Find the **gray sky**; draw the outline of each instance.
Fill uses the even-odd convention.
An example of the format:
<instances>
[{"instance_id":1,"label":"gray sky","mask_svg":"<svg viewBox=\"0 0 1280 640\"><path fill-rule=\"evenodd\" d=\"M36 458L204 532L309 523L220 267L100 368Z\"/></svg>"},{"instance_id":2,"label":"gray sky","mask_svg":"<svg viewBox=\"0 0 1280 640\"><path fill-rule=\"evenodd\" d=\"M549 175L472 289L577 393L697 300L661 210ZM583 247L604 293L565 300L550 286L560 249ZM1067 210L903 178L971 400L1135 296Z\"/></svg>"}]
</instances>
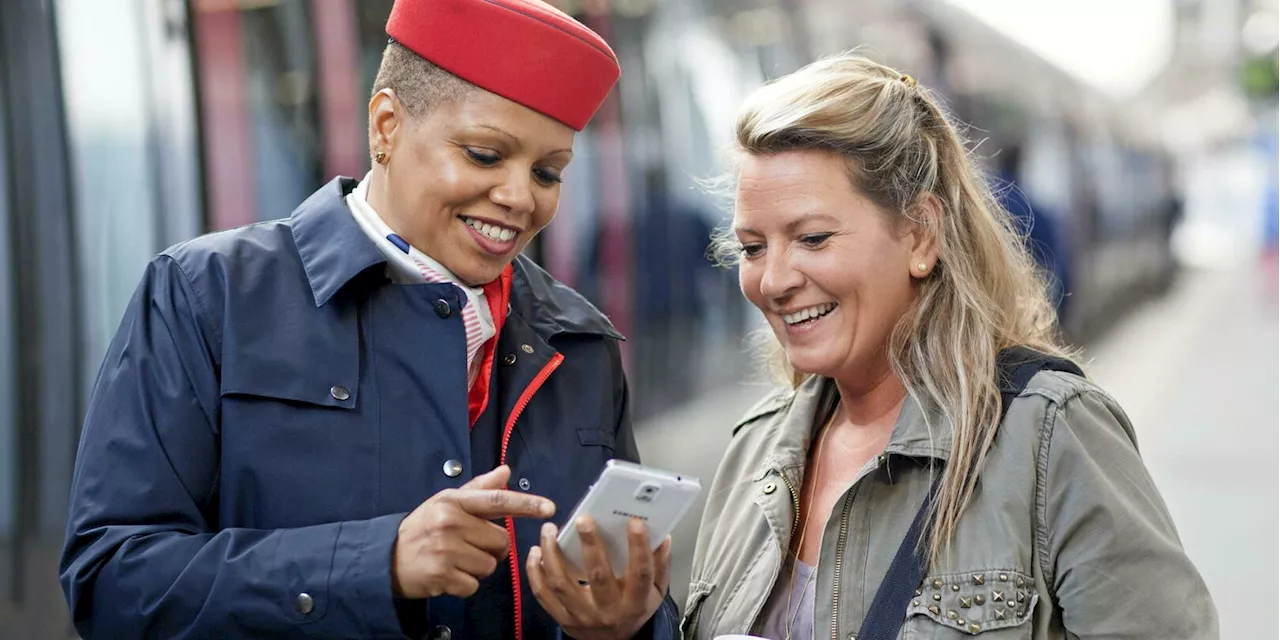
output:
<instances>
[{"instance_id":1,"label":"gray sky","mask_svg":"<svg viewBox=\"0 0 1280 640\"><path fill-rule=\"evenodd\" d=\"M1116 97L1124 97L1142 88L1169 61L1173 44L1172 24L1173 10L1170 0L947 0L1019 41L1070 73Z\"/></svg>"}]
</instances>

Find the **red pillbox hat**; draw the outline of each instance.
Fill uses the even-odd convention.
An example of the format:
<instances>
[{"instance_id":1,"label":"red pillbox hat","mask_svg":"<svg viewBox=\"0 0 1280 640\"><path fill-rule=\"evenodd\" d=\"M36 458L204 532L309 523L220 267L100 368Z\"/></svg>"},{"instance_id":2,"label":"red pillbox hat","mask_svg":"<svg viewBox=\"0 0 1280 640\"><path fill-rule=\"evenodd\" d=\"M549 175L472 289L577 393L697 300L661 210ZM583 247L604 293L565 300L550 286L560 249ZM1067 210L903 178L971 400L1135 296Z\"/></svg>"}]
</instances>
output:
<instances>
[{"instance_id":1,"label":"red pillbox hat","mask_svg":"<svg viewBox=\"0 0 1280 640\"><path fill-rule=\"evenodd\" d=\"M600 36L555 8L538 0L396 0L386 26L388 36L436 65L477 86L538 111L577 130L583 130L620 76L616 55Z\"/></svg>"}]
</instances>

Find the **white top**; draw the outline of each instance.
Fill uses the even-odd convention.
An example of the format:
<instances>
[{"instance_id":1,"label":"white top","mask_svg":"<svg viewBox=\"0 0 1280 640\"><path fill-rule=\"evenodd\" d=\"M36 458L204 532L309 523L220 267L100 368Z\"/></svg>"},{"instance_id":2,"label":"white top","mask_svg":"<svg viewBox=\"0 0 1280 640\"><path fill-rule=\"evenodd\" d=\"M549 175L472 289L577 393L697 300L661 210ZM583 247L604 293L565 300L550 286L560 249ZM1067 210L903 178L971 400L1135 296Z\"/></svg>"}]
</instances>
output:
<instances>
[{"instance_id":1,"label":"white top","mask_svg":"<svg viewBox=\"0 0 1280 640\"><path fill-rule=\"evenodd\" d=\"M772 640L812 640L814 636L814 620L816 567L812 567L790 555L784 565L767 603L762 612L759 634L764 638ZM794 580L791 573L794 568Z\"/></svg>"}]
</instances>

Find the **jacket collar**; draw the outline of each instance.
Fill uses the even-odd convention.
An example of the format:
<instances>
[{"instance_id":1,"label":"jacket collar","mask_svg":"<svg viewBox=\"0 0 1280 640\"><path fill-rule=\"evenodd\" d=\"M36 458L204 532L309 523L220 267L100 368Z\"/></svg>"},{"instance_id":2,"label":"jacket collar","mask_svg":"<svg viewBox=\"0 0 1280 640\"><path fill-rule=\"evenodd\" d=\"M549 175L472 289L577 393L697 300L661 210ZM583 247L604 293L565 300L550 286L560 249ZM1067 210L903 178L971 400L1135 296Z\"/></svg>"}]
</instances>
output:
<instances>
[{"instance_id":1,"label":"jacket collar","mask_svg":"<svg viewBox=\"0 0 1280 640\"><path fill-rule=\"evenodd\" d=\"M319 189L295 210L290 221L293 237L317 306L323 306L358 276L376 266L386 266L386 259L359 226L347 208L345 197L357 186L357 180L340 176ZM512 264L511 311L518 314L537 332L547 339L563 333L595 334L621 340L621 336L606 317L581 295L557 281L527 257L520 255Z\"/></svg>"},{"instance_id":2,"label":"jacket collar","mask_svg":"<svg viewBox=\"0 0 1280 640\"><path fill-rule=\"evenodd\" d=\"M904 402L889 442L884 451L888 454L898 454L910 457L923 458L934 458L945 462L949 459L953 445L953 431L946 419L938 414L930 414L925 411L914 396L909 395Z\"/></svg>"},{"instance_id":3,"label":"jacket collar","mask_svg":"<svg viewBox=\"0 0 1280 640\"><path fill-rule=\"evenodd\" d=\"M520 254L513 263L513 277L511 301L512 312L517 313L537 332L548 339L560 334L595 334L619 340L625 340L604 314L577 292L557 281L531 259Z\"/></svg>"},{"instance_id":4,"label":"jacket collar","mask_svg":"<svg viewBox=\"0 0 1280 640\"><path fill-rule=\"evenodd\" d=\"M761 403L744 417L739 425L776 413L771 421L775 434L775 440L762 472L804 467L809 446L817 429L824 423L836 401L838 392L833 381L826 377L811 376L793 391L780 393ZM914 397L907 395L884 453L915 458L932 458L945 461L949 458L953 442L952 431L940 416L927 419L925 413Z\"/></svg>"},{"instance_id":5,"label":"jacket collar","mask_svg":"<svg viewBox=\"0 0 1280 640\"><path fill-rule=\"evenodd\" d=\"M358 184L353 178L338 177L316 191L293 212L290 222L294 239L317 307L324 306L353 279L372 267L386 264L386 258L369 239L359 226L347 208L344 198Z\"/></svg>"}]
</instances>

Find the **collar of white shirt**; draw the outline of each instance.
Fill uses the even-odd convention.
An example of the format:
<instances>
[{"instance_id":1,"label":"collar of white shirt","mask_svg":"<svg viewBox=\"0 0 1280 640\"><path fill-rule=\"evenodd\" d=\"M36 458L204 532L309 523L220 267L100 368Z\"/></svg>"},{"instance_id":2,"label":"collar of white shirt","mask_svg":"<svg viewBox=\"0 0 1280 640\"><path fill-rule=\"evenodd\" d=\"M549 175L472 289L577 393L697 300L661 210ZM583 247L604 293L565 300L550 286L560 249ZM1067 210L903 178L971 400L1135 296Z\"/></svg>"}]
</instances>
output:
<instances>
[{"instance_id":1,"label":"collar of white shirt","mask_svg":"<svg viewBox=\"0 0 1280 640\"><path fill-rule=\"evenodd\" d=\"M454 274L435 260L403 241L385 222L368 202L367 196L372 174L371 171L346 198L348 207L361 228L388 260L388 271L392 281L401 284L414 284L427 282L418 267L419 263L442 276L461 289L468 298L468 304L474 306L479 316L483 338L480 343L486 341L496 333L492 318L483 289L462 284ZM403 244L397 244L392 238L393 236Z\"/></svg>"}]
</instances>

